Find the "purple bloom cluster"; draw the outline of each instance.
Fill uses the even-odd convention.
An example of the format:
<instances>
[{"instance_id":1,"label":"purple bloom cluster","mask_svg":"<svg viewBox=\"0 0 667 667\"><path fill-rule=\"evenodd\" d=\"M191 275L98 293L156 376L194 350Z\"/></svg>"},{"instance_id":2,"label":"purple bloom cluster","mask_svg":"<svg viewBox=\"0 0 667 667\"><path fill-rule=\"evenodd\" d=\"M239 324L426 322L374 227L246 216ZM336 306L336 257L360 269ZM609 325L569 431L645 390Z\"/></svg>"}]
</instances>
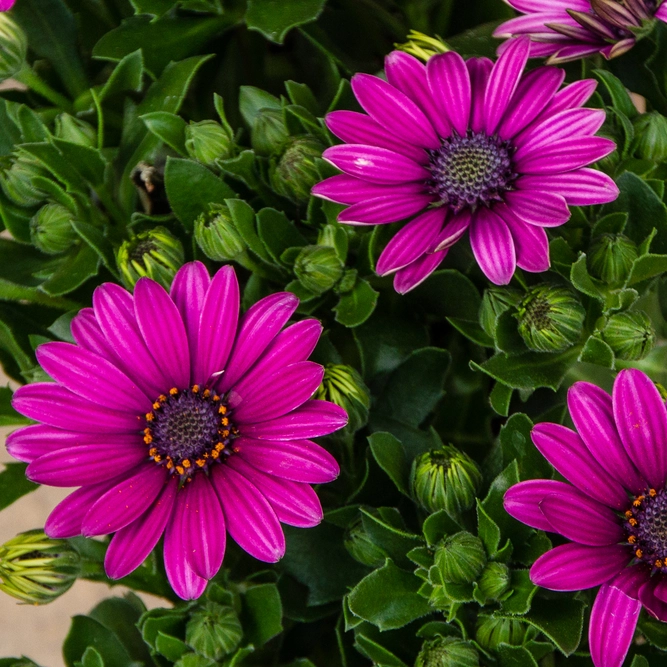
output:
<instances>
[{"instance_id":1,"label":"purple bloom cluster","mask_svg":"<svg viewBox=\"0 0 667 667\"><path fill-rule=\"evenodd\" d=\"M200 262L183 265L175 277L170 294L150 278L139 279L133 296L116 284L104 284L95 290L92 308L83 309L71 323L76 344L55 341L38 347L37 356L42 367L55 381L22 386L14 395L14 407L22 414L41 423L19 429L8 437L7 449L15 458L29 463L26 475L35 482L60 487L82 486L53 509L44 529L51 538L113 534L104 563L109 577L122 578L141 564L164 533L164 558L168 578L177 595L186 599L198 597L222 565L227 533L247 552L261 561L275 562L284 554L285 544L280 522L301 527L315 526L323 517L318 497L310 485L333 481L340 471L334 458L309 438L326 435L347 424L346 411L329 402L310 399L322 381L323 367L308 360L322 331L321 323L310 318L284 328L299 303L290 292L267 296L239 317L239 288L235 273L228 265L211 277Z\"/></svg>"}]
</instances>

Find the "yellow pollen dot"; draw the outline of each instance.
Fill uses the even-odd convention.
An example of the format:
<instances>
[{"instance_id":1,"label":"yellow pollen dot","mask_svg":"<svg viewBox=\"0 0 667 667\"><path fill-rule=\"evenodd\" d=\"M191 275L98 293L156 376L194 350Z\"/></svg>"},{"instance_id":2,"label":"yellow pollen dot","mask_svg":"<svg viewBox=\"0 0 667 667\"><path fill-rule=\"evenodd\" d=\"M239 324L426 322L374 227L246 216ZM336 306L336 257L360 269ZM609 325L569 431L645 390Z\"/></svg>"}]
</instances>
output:
<instances>
[{"instance_id":1,"label":"yellow pollen dot","mask_svg":"<svg viewBox=\"0 0 667 667\"><path fill-rule=\"evenodd\" d=\"M219 396L217 395L215 395L212 400L215 402L219 402L221 400Z\"/></svg>"},{"instance_id":2,"label":"yellow pollen dot","mask_svg":"<svg viewBox=\"0 0 667 667\"><path fill-rule=\"evenodd\" d=\"M157 402L153 403L153 408L156 410L160 409L161 406L160 403L156 401Z\"/></svg>"},{"instance_id":3,"label":"yellow pollen dot","mask_svg":"<svg viewBox=\"0 0 667 667\"><path fill-rule=\"evenodd\" d=\"M627 510L625 513L626 518L630 518L634 515L633 514L631 510Z\"/></svg>"},{"instance_id":4,"label":"yellow pollen dot","mask_svg":"<svg viewBox=\"0 0 667 667\"><path fill-rule=\"evenodd\" d=\"M225 447L224 443L220 442L218 442L215 447L215 450L219 452L220 451L224 449Z\"/></svg>"},{"instance_id":5,"label":"yellow pollen dot","mask_svg":"<svg viewBox=\"0 0 667 667\"><path fill-rule=\"evenodd\" d=\"M210 452L210 454L211 458L216 459L219 457L219 452L215 449Z\"/></svg>"},{"instance_id":6,"label":"yellow pollen dot","mask_svg":"<svg viewBox=\"0 0 667 667\"><path fill-rule=\"evenodd\" d=\"M179 465L180 466L176 466L176 470L179 474L183 474L184 473L184 469L183 467Z\"/></svg>"},{"instance_id":7,"label":"yellow pollen dot","mask_svg":"<svg viewBox=\"0 0 667 667\"><path fill-rule=\"evenodd\" d=\"M631 534L628 538L628 542L631 544L635 544L637 539L636 536L632 535Z\"/></svg>"},{"instance_id":8,"label":"yellow pollen dot","mask_svg":"<svg viewBox=\"0 0 667 667\"><path fill-rule=\"evenodd\" d=\"M219 414L223 414L222 415L226 414L227 410L226 406L225 405L221 405L218 410Z\"/></svg>"},{"instance_id":9,"label":"yellow pollen dot","mask_svg":"<svg viewBox=\"0 0 667 667\"><path fill-rule=\"evenodd\" d=\"M645 497L641 496L639 497L633 501L633 505L634 507L638 507L641 506L642 502L645 499L643 498Z\"/></svg>"},{"instance_id":10,"label":"yellow pollen dot","mask_svg":"<svg viewBox=\"0 0 667 667\"><path fill-rule=\"evenodd\" d=\"M167 469L171 470L174 466L173 461L169 460L166 465Z\"/></svg>"},{"instance_id":11,"label":"yellow pollen dot","mask_svg":"<svg viewBox=\"0 0 667 667\"><path fill-rule=\"evenodd\" d=\"M145 416L146 420L150 422L154 420L154 414L151 412L145 414Z\"/></svg>"},{"instance_id":12,"label":"yellow pollen dot","mask_svg":"<svg viewBox=\"0 0 667 667\"><path fill-rule=\"evenodd\" d=\"M191 467L191 463L189 459L184 459L182 462L183 467L185 468L189 468Z\"/></svg>"},{"instance_id":13,"label":"yellow pollen dot","mask_svg":"<svg viewBox=\"0 0 667 667\"><path fill-rule=\"evenodd\" d=\"M169 393L173 396L177 394L178 394L178 389L174 387L170 389Z\"/></svg>"},{"instance_id":14,"label":"yellow pollen dot","mask_svg":"<svg viewBox=\"0 0 667 667\"><path fill-rule=\"evenodd\" d=\"M199 385L197 384L196 384L192 386L192 392L194 393L198 393L200 389Z\"/></svg>"},{"instance_id":15,"label":"yellow pollen dot","mask_svg":"<svg viewBox=\"0 0 667 667\"><path fill-rule=\"evenodd\" d=\"M205 459L201 458L196 460L196 465L201 468L202 467L205 465Z\"/></svg>"},{"instance_id":16,"label":"yellow pollen dot","mask_svg":"<svg viewBox=\"0 0 667 667\"><path fill-rule=\"evenodd\" d=\"M233 450L236 453L240 452L240 447L236 446L238 447L234 447Z\"/></svg>"},{"instance_id":17,"label":"yellow pollen dot","mask_svg":"<svg viewBox=\"0 0 667 667\"><path fill-rule=\"evenodd\" d=\"M157 448L153 447L154 448L149 449L149 456L154 457L158 452Z\"/></svg>"},{"instance_id":18,"label":"yellow pollen dot","mask_svg":"<svg viewBox=\"0 0 667 667\"><path fill-rule=\"evenodd\" d=\"M153 458L155 462L159 463L162 459L161 455L158 454L153 457Z\"/></svg>"},{"instance_id":19,"label":"yellow pollen dot","mask_svg":"<svg viewBox=\"0 0 667 667\"><path fill-rule=\"evenodd\" d=\"M650 489L649 492L649 494L651 497L655 497L657 495L657 491L654 489Z\"/></svg>"},{"instance_id":20,"label":"yellow pollen dot","mask_svg":"<svg viewBox=\"0 0 667 667\"><path fill-rule=\"evenodd\" d=\"M663 561L659 559L657 560L656 560L654 564L656 568L662 568L663 566Z\"/></svg>"},{"instance_id":21,"label":"yellow pollen dot","mask_svg":"<svg viewBox=\"0 0 667 667\"><path fill-rule=\"evenodd\" d=\"M145 428L143 432L145 433L143 434L150 435L151 433L151 429L149 428Z\"/></svg>"},{"instance_id":22,"label":"yellow pollen dot","mask_svg":"<svg viewBox=\"0 0 667 667\"><path fill-rule=\"evenodd\" d=\"M227 426L229 424L229 420L227 417L223 417L222 421L221 419L221 423L223 426Z\"/></svg>"},{"instance_id":23,"label":"yellow pollen dot","mask_svg":"<svg viewBox=\"0 0 667 667\"><path fill-rule=\"evenodd\" d=\"M209 389L205 389L203 393L204 398L209 398L211 394L211 392Z\"/></svg>"},{"instance_id":24,"label":"yellow pollen dot","mask_svg":"<svg viewBox=\"0 0 667 667\"><path fill-rule=\"evenodd\" d=\"M158 400L162 403L166 402L167 400L167 396L163 394L161 394L158 398Z\"/></svg>"},{"instance_id":25,"label":"yellow pollen dot","mask_svg":"<svg viewBox=\"0 0 667 667\"><path fill-rule=\"evenodd\" d=\"M230 433L229 430L224 430L220 432L220 434L223 438L227 438L228 437Z\"/></svg>"},{"instance_id":26,"label":"yellow pollen dot","mask_svg":"<svg viewBox=\"0 0 667 667\"><path fill-rule=\"evenodd\" d=\"M146 434L143 439L146 444L150 444L153 440L152 436L150 434Z\"/></svg>"},{"instance_id":27,"label":"yellow pollen dot","mask_svg":"<svg viewBox=\"0 0 667 667\"><path fill-rule=\"evenodd\" d=\"M638 524L637 520L633 518L632 517L629 521L630 525L635 526Z\"/></svg>"},{"instance_id":28,"label":"yellow pollen dot","mask_svg":"<svg viewBox=\"0 0 667 667\"><path fill-rule=\"evenodd\" d=\"M635 552L635 554L637 558L641 558L643 554L642 550L641 549L637 549Z\"/></svg>"}]
</instances>

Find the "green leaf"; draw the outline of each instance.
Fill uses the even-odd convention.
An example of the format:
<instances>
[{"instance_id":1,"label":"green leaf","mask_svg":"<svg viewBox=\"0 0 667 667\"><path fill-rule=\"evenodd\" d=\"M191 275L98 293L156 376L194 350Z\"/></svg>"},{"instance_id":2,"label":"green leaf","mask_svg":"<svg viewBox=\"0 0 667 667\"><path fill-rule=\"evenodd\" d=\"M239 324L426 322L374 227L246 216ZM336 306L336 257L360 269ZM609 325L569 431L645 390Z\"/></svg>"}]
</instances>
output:
<instances>
[{"instance_id":1,"label":"green leaf","mask_svg":"<svg viewBox=\"0 0 667 667\"><path fill-rule=\"evenodd\" d=\"M530 611L523 619L545 634L565 656L569 656L576 650L580 643L583 629L585 605L582 601L570 598L563 597L555 599L534 598Z\"/></svg>"},{"instance_id":2,"label":"green leaf","mask_svg":"<svg viewBox=\"0 0 667 667\"><path fill-rule=\"evenodd\" d=\"M248 27L259 32L272 41L279 43L283 43L288 32L294 27L308 23L317 19L324 7L326 0L248 0L248 6L245 19Z\"/></svg>"},{"instance_id":3,"label":"green leaf","mask_svg":"<svg viewBox=\"0 0 667 667\"><path fill-rule=\"evenodd\" d=\"M283 252L289 248L305 246L308 242L289 219L283 213L272 208L264 208L257 213L257 228L258 234L270 256L277 264L281 264L280 258Z\"/></svg>"},{"instance_id":4,"label":"green leaf","mask_svg":"<svg viewBox=\"0 0 667 667\"><path fill-rule=\"evenodd\" d=\"M633 264L630 276L627 284L632 285L647 279L652 278L667 271L667 255L647 254L637 258Z\"/></svg>"},{"instance_id":5,"label":"green leaf","mask_svg":"<svg viewBox=\"0 0 667 667\"><path fill-rule=\"evenodd\" d=\"M586 342L579 356L579 361L596 364L608 368L613 369L615 360L613 351L605 342L591 335Z\"/></svg>"},{"instance_id":6,"label":"green leaf","mask_svg":"<svg viewBox=\"0 0 667 667\"><path fill-rule=\"evenodd\" d=\"M628 218L628 214L623 212L613 213L604 216L597 221L594 226L591 233L592 237L607 233L618 234L623 233L627 224Z\"/></svg>"},{"instance_id":7,"label":"green leaf","mask_svg":"<svg viewBox=\"0 0 667 667\"><path fill-rule=\"evenodd\" d=\"M500 529L496 523L487 513L482 506L480 500L476 499L476 504L478 523L478 536L484 545L486 551L489 558L493 558L498 550L501 536Z\"/></svg>"},{"instance_id":8,"label":"green leaf","mask_svg":"<svg viewBox=\"0 0 667 667\"><path fill-rule=\"evenodd\" d=\"M501 608L502 612L513 615L523 615L529 611L532 600L538 589L530 580L529 570L512 570L511 591L511 595L501 603Z\"/></svg>"},{"instance_id":9,"label":"green leaf","mask_svg":"<svg viewBox=\"0 0 667 667\"><path fill-rule=\"evenodd\" d=\"M143 61L143 55L141 49L137 49L123 57L119 62L100 91L99 96L100 102L114 96L122 93L133 92L137 93L141 91L143 84L143 74L144 70Z\"/></svg>"},{"instance_id":10,"label":"green leaf","mask_svg":"<svg viewBox=\"0 0 667 667\"><path fill-rule=\"evenodd\" d=\"M173 8L177 4L178 0L130 0L136 14L148 14L159 17L165 14Z\"/></svg>"},{"instance_id":11,"label":"green leaf","mask_svg":"<svg viewBox=\"0 0 667 667\"><path fill-rule=\"evenodd\" d=\"M353 613L376 626L382 631L400 628L432 611L429 604L418 592L421 585L420 580L411 573L401 569L388 559L384 566L365 577L349 594L349 606Z\"/></svg>"},{"instance_id":12,"label":"green leaf","mask_svg":"<svg viewBox=\"0 0 667 667\"><path fill-rule=\"evenodd\" d=\"M170 609L156 608L144 613L137 624L143 639L151 648L155 649L159 634L174 636L184 636L186 622L188 615L187 609L182 608Z\"/></svg>"},{"instance_id":13,"label":"green leaf","mask_svg":"<svg viewBox=\"0 0 667 667\"><path fill-rule=\"evenodd\" d=\"M128 667L132 662L131 658L118 638L113 632L94 619L86 616L77 615L73 617L69 632L64 642L62 650L64 659L67 667L74 667L74 663L81 660L87 647L92 646L103 659L105 667Z\"/></svg>"},{"instance_id":14,"label":"green leaf","mask_svg":"<svg viewBox=\"0 0 667 667\"><path fill-rule=\"evenodd\" d=\"M187 644L179 639L158 631L158 632L155 642L155 647L156 651L169 660L175 662L181 658L186 653L191 650L190 649Z\"/></svg>"},{"instance_id":15,"label":"green leaf","mask_svg":"<svg viewBox=\"0 0 667 667\"><path fill-rule=\"evenodd\" d=\"M0 387L0 426L4 426L25 425L31 423L29 419L20 414L12 407L11 403L13 392L10 387Z\"/></svg>"},{"instance_id":16,"label":"green leaf","mask_svg":"<svg viewBox=\"0 0 667 667\"><path fill-rule=\"evenodd\" d=\"M639 655L636 655L633 660L630 666L631 667L650 667L648 660L643 656Z\"/></svg>"},{"instance_id":17,"label":"green leaf","mask_svg":"<svg viewBox=\"0 0 667 667\"><path fill-rule=\"evenodd\" d=\"M597 69L592 72L605 86L611 98L613 106L617 111L619 111L631 120L639 115L639 113L625 87L621 81L608 70Z\"/></svg>"},{"instance_id":18,"label":"green leaf","mask_svg":"<svg viewBox=\"0 0 667 667\"><path fill-rule=\"evenodd\" d=\"M533 427L533 422L527 415L520 413L514 413L501 428L499 437L502 453L503 465L508 466L514 459L517 463L520 480L550 478L552 474L552 468L532 443L530 434Z\"/></svg>"},{"instance_id":19,"label":"green leaf","mask_svg":"<svg viewBox=\"0 0 667 667\"><path fill-rule=\"evenodd\" d=\"M454 318L477 323L481 299L478 289L467 276L454 269L446 269L434 273L423 283L410 293L407 298L414 302L416 307L426 312L431 318L435 317L439 319Z\"/></svg>"},{"instance_id":20,"label":"green leaf","mask_svg":"<svg viewBox=\"0 0 667 667\"><path fill-rule=\"evenodd\" d=\"M282 605L280 595L275 584L266 583L248 588L243 598L243 612L242 619L244 631L244 641L251 642L255 647L259 647L283 631L282 616Z\"/></svg>"},{"instance_id":21,"label":"green leaf","mask_svg":"<svg viewBox=\"0 0 667 667\"><path fill-rule=\"evenodd\" d=\"M379 667L408 667L403 661L387 649L371 639L360 633L355 633L355 646L359 651L363 655L373 662L373 664Z\"/></svg>"},{"instance_id":22,"label":"green leaf","mask_svg":"<svg viewBox=\"0 0 667 667\"><path fill-rule=\"evenodd\" d=\"M394 483L400 492L409 497L410 495L409 487L410 465L407 459L405 450L401 442L395 437L389 433L383 432L375 432L367 438L374 457L378 464L390 478Z\"/></svg>"},{"instance_id":23,"label":"green leaf","mask_svg":"<svg viewBox=\"0 0 667 667\"><path fill-rule=\"evenodd\" d=\"M508 416L509 412L509 408L513 393L513 389L510 387L499 382L496 382L489 396L489 401L494 411L501 416Z\"/></svg>"},{"instance_id":24,"label":"green leaf","mask_svg":"<svg viewBox=\"0 0 667 667\"><path fill-rule=\"evenodd\" d=\"M570 278L573 285L577 290L593 298L600 300L604 300L604 296L587 271L586 254L581 254L577 261L572 265L571 269Z\"/></svg>"},{"instance_id":25,"label":"green leaf","mask_svg":"<svg viewBox=\"0 0 667 667\"><path fill-rule=\"evenodd\" d=\"M512 646L505 644L500 644L498 649L500 659L499 663L500 667L538 667L538 663L525 646Z\"/></svg>"},{"instance_id":26,"label":"green leaf","mask_svg":"<svg viewBox=\"0 0 667 667\"><path fill-rule=\"evenodd\" d=\"M5 463L3 472L0 472L0 510L4 509L12 504L21 497L38 488L39 485L29 481L25 476L25 470L27 466L25 463Z\"/></svg>"},{"instance_id":27,"label":"green leaf","mask_svg":"<svg viewBox=\"0 0 667 667\"><path fill-rule=\"evenodd\" d=\"M422 538L405 530L399 512L391 508L381 508L379 517L371 514L362 508L361 513L363 526L370 539L378 546L382 548L389 557L401 567L411 568L411 562L407 555L413 548L423 544Z\"/></svg>"},{"instance_id":28,"label":"green leaf","mask_svg":"<svg viewBox=\"0 0 667 667\"><path fill-rule=\"evenodd\" d=\"M379 294L371 286L365 279L358 279L353 289L349 292L341 296L337 306L334 307L335 317L336 321L348 328L353 328L361 325L370 317L376 306Z\"/></svg>"},{"instance_id":29,"label":"green leaf","mask_svg":"<svg viewBox=\"0 0 667 667\"><path fill-rule=\"evenodd\" d=\"M178 115L166 112L151 112L140 117L144 122L151 133L152 133L182 156L187 156L187 152L185 144L185 134L186 124L184 120Z\"/></svg>"},{"instance_id":30,"label":"green leaf","mask_svg":"<svg viewBox=\"0 0 667 667\"><path fill-rule=\"evenodd\" d=\"M259 88L252 86L241 86L239 90L239 109L242 116L247 125L252 129L261 110L266 109L282 110L282 103L277 97Z\"/></svg>"},{"instance_id":31,"label":"green leaf","mask_svg":"<svg viewBox=\"0 0 667 667\"><path fill-rule=\"evenodd\" d=\"M96 649L91 646L88 646L85 651L80 662L75 663L76 666L87 667L104 667L104 662L102 657Z\"/></svg>"},{"instance_id":32,"label":"green leaf","mask_svg":"<svg viewBox=\"0 0 667 667\"><path fill-rule=\"evenodd\" d=\"M424 522L422 528L423 533L426 540L429 545L434 546L445 537L460 531L462 527L453 520L445 510L441 510L429 516Z\"/></svg>"},{"instance_id":33,"label":"green leaf","mask_svg":"<svg viewBox=\"0 0 667 667\"><path fill-rule=\"evenodd\" d=\"M95 188L101 186L104 182L106 169L108 164L102 155L100 151L94 148L55 138L51 140L66 160L73 165L82 178L83 178Z\"/></svg>"},{"instance_id":34,"label":"green leaf","mask_svg":"<svg viewBox=\"0 0 667 667\"><path fill-rule=\"evenodd\" d=\"M64 258L61 265L40 287L42 291L51 296L62 296L78 288L90 278L97 275L100 259L97 253L88 244L80 243Z\"/></svg>"}]
</instances>

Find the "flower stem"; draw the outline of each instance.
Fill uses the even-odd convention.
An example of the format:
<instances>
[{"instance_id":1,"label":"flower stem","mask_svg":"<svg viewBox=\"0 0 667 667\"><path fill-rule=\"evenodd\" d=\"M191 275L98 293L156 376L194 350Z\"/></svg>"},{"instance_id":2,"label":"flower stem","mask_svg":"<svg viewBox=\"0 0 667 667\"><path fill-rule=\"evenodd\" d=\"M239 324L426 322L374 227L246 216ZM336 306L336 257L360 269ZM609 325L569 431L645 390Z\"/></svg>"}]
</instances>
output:
<instances>
[{"instance_id":1,"label":"flower stem","mask_svg":"<svg viewBox=\"0 0 667 667\"><path fill-rule=\"evenodd\" d=\"M26 64L14 78L18 81L24 84L33 91L51 102L55 105L66 110L71 111L73 107L71 101L63 95L52 88L38 76L30 66Z\"/></svg>"}]
</instances>

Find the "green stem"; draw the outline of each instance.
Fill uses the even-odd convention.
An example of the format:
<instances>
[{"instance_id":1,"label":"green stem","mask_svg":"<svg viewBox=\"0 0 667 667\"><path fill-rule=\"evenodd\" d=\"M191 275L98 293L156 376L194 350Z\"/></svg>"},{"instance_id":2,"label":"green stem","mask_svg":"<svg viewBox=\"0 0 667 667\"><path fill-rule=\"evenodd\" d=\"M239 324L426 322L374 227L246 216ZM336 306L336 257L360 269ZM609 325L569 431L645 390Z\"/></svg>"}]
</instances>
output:
<instances>
[{"instance_id":1,"label":"green stem","mask_svg":"<svg viewBox=\"0 0 667 667\"><path fill-rule=\"evenodd\" d=\"M73 107L72 102L67 98L53 89L36 74L27 63L14 78L27 86L32 90L57 106L68 111L72 111Z\"/></svg>"}]
</instances>

